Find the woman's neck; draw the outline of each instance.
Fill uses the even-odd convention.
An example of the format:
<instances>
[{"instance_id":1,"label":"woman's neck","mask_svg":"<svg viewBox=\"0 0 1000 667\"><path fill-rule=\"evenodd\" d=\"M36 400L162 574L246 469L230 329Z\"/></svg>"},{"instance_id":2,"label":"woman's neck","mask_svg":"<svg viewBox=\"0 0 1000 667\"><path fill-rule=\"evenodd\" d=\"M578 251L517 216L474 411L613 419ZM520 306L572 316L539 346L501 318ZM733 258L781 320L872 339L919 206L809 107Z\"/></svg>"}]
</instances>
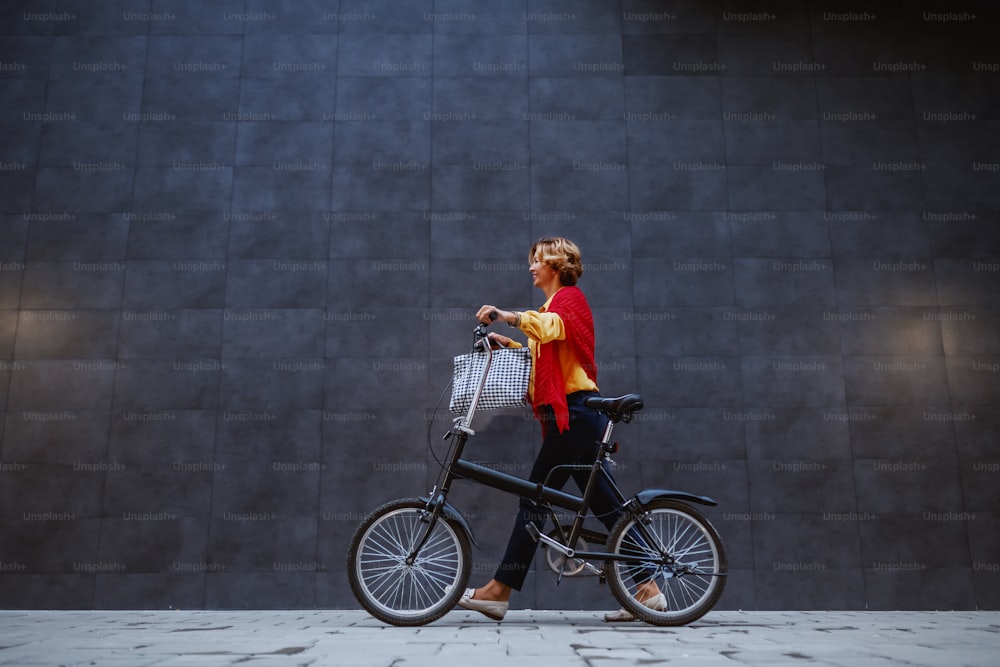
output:
<instances>
[{"instance_id":1,"label":"woman's neck","mask_svg":"<svg viewBox=\"0 0 1000 667\"><path fill-rule=\"evenodd\" d=\"M557 291L564 286L558 282L543 287L542 290L546 298L546 301L552 297Z\"/></svg>"}]
</instances>

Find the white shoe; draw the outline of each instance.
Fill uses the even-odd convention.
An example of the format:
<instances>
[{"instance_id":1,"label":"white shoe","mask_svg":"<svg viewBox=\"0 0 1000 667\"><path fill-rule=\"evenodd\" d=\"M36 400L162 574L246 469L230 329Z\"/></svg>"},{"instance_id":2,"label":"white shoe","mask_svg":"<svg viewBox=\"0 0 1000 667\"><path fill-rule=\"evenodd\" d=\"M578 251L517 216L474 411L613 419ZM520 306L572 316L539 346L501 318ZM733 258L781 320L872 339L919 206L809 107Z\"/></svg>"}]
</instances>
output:
<instances>
[{"instance_id":1,"label":"white shoe","mask_svg":"<svg viewBox=\"0 0 1000 667\"><path fill-rule=\"evenodd\" d=\"M457 604L461 607L469 610L478 611L493 620L498 621L502 620L507 612L510 604L507 602L484 600L477 600L472 597L475 592L475 588L468 588L459 600Z\"/></svg>"},{"instance_id":2,"label":"white shoe","mask_svg":"<svg viewBox=\"0 0 1000 667\"><path fill-rule=\"evenodd\" d=\"M607 622L628 622L635 621L636 617L628 611L623 608L615 612L605 614L604 619ZM655 611L663 611L667 609L666 597L661 593L643 602L645 606Z\"/></svg>"}]
</instances>

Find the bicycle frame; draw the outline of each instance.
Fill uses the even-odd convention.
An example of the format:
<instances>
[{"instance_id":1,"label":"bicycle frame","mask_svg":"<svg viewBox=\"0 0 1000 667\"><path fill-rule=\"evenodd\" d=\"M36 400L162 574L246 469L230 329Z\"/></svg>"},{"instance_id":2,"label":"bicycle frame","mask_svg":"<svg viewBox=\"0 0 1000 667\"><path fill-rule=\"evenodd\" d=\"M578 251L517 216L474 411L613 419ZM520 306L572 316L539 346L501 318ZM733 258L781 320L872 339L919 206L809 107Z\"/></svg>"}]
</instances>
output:
<instances>
[{"instance_id":1,"label":"bicycle frame","mask_svg":"<svg viewBox=\"0 0 1000 667\"><path fill-rule=\"evenodd\" d=\"M583 524L590 506L590 499L599 474L608 479L621 507L628 510L630 502L624 496L602 465L607 455L607 445L602 443L599 453L590 469L590 474L582 497L540 483L536 483L460 458L469 435L461 431L452 453L447 464L440 484L430 498L432 506L445 503L452 482L457 479L466 479L534 502L554 516L554 508L567 510L575 514L567 544L557 542L535 530L532 534L535 539L555 548L569 557L589 557L595 560L606 560L615 558L613 554L601 552L578 552L567 546L575 543L583 530Z\"/></svg>"},{"instance_id":2,"label":"bicycle frame","mask_svg":"<svg viewBox=\"0 0 1000 667\"><path fill-rule=\"evenodd\" d=\"M561 490L495 470L461 458L469 437L474 434L471 425L492 361L493 352L486 335L486 325L480 324L474 331L476 342L474 349L486 348L487 357L482 377L466 414L457 419L445 439L456 438L437 484L426 499L429 514L427 531L410 553L407 563L415 559L441 513L446 511L460 522L475 544L473 533L464 518L446 502L452 482L457 479L466 479L534 502L555 518L554 507L574 512L574 516L569 535L564 543L542 534L532 523L526 527L535 540L556 549L568 558L604 561L624 560L624 556L604 551L576 551L572 547L581 535L599 474L607 478L621 508L635 516L642 516L644 503L657 498L674 498L709 505L717 504L712 499L680 491L646 490L627 500L604 467L604 461L610 461L611 437L615 420L609 419L598 447L582 497ZM657 558L628 555L629 561L669 567L673 565L673 558L667 553L667 549L639 523L638 528L649 544L656 544L661 555ZM588 466L568 466L584 470Z\"/></svg>"}]
</instances>

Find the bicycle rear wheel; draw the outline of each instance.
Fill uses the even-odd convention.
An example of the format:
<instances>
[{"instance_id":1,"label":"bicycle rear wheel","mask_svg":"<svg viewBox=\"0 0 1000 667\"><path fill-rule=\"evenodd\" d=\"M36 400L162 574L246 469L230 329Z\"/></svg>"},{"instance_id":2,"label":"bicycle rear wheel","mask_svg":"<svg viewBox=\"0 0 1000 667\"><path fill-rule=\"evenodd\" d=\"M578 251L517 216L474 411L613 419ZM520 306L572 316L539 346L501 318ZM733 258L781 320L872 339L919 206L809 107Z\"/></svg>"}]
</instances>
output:
<instances>
[{"instance_id":1,"label":"bicycle rear wheel","mask_svg":"<svg viewBox=\"0 0 1000 667\"><path fill-rule=\"evenodd\" d=\"M724 546L716 530L702 514L684 503L663 499L648 504L644 515L637 517L626 513L612 529L607 545L608 551L627 558L619 561L609 561L606 565L606 576L612 592L622 607L638 619L654 625L677 626L690 623L707 613L718 601L724 589L727 575L727 561ZM656 582L666 601L666 609L654 610L638 601L639 585L649 581ZM659 562L628 560L628 556L648 558Z\"/></svg>"},{"instance_id":2,"label":"bicycle rear wheel","mask_svg":"<svg viewBox=\"0 0 1000 667\"><path fill-rule=\"evenodd\" d=\"M451 610L463 593L470 573L470 548L468 536L457 522L441 515L431 526L424 501L416 498L392 501L378 508L359 526L352 539L348 555L348 575L352 591L361 606L379 620L396 626L415 626L432 622ZM406 562L413 550L425 536L429 529L430 533L412 562Z\"/></svg>"}]
</instances>

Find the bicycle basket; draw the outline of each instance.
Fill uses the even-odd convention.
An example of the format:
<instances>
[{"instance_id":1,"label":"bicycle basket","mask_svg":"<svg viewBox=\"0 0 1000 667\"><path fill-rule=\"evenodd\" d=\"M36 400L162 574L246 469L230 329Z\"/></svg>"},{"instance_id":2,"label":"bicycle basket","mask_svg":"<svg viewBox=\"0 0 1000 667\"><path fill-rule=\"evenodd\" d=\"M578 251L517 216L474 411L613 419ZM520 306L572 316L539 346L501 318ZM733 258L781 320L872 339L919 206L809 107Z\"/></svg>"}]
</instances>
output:
<instances>
[{"instance_id":1,"label":"bicycle basket","mask_svg":"<svg viewBox=\"0 0 1000 667\"><path fill-rule=\"evenodd\" d=\"M531 367L531 359L529 347L520 348L503 348L494 350L488 376L476 409L485 410L526 406ZM450 411L459 414L467 412L482 377L486 362L487 352L474 352L454 357L452 392Z\"/></svg>"}]
</instances>

